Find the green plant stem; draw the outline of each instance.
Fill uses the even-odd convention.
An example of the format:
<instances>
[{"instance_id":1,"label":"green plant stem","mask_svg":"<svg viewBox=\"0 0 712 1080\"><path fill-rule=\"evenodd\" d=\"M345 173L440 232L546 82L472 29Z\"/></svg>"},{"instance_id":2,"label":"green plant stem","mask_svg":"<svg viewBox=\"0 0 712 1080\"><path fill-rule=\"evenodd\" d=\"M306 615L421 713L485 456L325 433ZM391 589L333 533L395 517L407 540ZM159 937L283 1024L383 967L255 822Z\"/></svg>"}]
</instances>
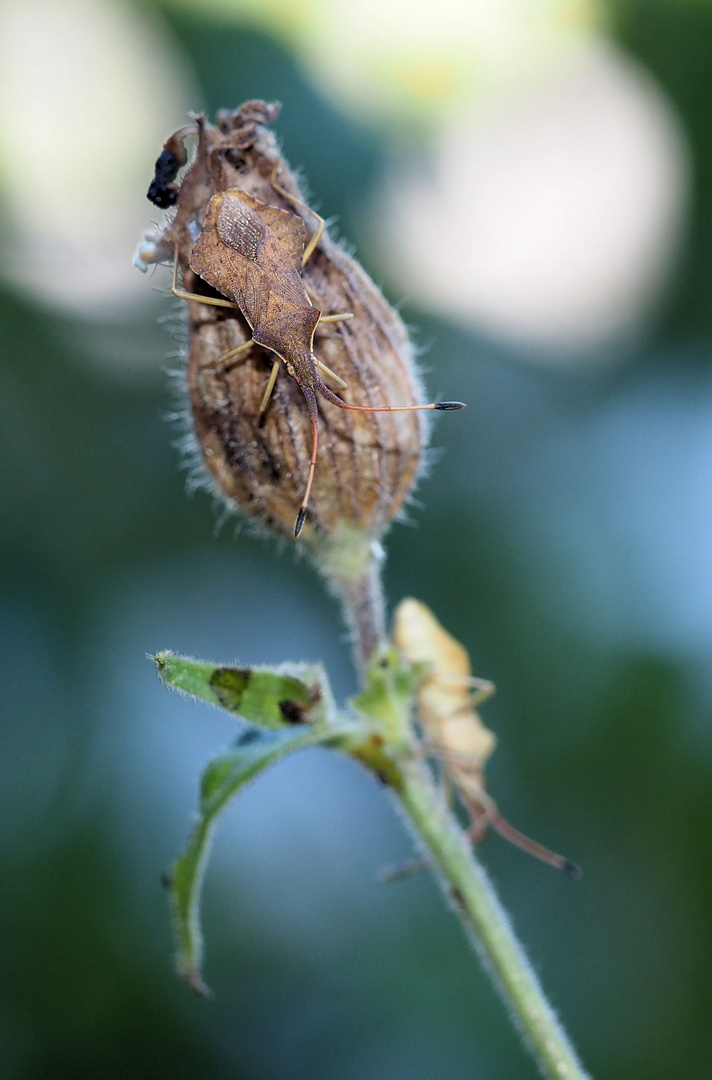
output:
<instances>
[{"instance_id":1,"label":"green plant stem","mask_svg":"<svg viewBox=\"0 0 712 1080\"><path fill-rule=\"evenodd\" d=\"M353 644L355 665L361 677L365 675L374 652L385 641L385 606L381 578L381 568L384 556L381 546L363 529L342 525L333 536L321 539L312 554L315 564L340 602Z\"/></svg>"},{"instance_id":2,"label":"green plant stem","mask_svg":"<svg viewBox=\"0 0 712 1080\"><path fill-rule=\"evenodd\" d=\"M402 767L402 784L395 790L395 794L431 864L475 947L493 978L514 1022L537 1061L543 1075L554 1080L590 1080L544 994L537 978L513 930L510 922L482 866L475 858L465 835L452 817L426 768L420 761L410 761Z\"/></svg>"},{"instance_id":3,"label":"green plant stem","mask_svg":"<svg viewBox=\"0 0 712 1080\"><path fill-rule=\"evenodd\" d=\"M430 773L422 761L407 754L399 760L390 785L442 885L491 976L543 1075L551 1080L589 1080L549 1003L483 868L475 858L468 841L435 786ZM380 561L377 550L362 533L346 528L320 548L317 564L335 592L339 595L353 636L356 661L363 678L369 661L384 636L385 608L380 582ZM386 741L392 745L393 733L409 738L408 705L400 698L393 710L392 723L386 726ZM369 712L369 699L361 697L361 709Z\"/></svg>"}]
</instances>

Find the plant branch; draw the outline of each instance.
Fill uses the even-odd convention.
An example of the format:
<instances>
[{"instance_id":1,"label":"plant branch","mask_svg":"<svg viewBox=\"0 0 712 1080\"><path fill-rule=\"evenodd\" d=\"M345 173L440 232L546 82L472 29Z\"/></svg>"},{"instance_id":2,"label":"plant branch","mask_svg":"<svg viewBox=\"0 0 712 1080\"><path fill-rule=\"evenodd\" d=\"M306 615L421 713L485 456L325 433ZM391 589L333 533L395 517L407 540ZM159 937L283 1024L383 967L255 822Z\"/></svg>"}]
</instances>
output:
<instances>
[{"instance_id":1,"label":"plant branch","mask_svg":"<svg viewBox=\"0 0 712 1080\"><path fill-rule=\"evenodd\" d=\"M471 843L455 819L422 759L413 750L413 727L411 717L413 698L413 669L404 669L396 651L392 650L371 667L360 695L351 704L376 727L382 738L383 749L370 749L375 759L369 762L369 749L359 755L363 761L388 782L433 870L508 1008L512 1020L545 1077L551 1080L589 1080L572 1046L547 999L489 879L474 854ZM395 767L387 774L377 759L385 753Z\"/></svg>"},{"instance_id":2,"label":"plant branch","mask_svg":"<svg viewBox=\"0 0 712 1080\"><path fill-rule=\"evenodd\" d=\"M547 999L485 871L473 854L471 846L445 805L427 769L421 762L412 760L401 766L401 784L394 791L420 846L425 848L427 858L507 1006L512 1019L539 1065L542 1075L553 1080L589 1080L574 1050Z\"/></svg>"},{"instance_id":3,"label":"plant branch","mask_svg":"<svg viewBox=\"0 0 712 1080\"><path fill-rule=\"evenodd\" d=\"M381 569L384 558L383 549L366 531L342 523L332 537L320 539L312 554L313 560L325 579L328 586L340 601L345 620L351 635L355 663L360 676L364 677L374 652L385 641L385 604L381 580Z\"/></svg>"}]
</instances>

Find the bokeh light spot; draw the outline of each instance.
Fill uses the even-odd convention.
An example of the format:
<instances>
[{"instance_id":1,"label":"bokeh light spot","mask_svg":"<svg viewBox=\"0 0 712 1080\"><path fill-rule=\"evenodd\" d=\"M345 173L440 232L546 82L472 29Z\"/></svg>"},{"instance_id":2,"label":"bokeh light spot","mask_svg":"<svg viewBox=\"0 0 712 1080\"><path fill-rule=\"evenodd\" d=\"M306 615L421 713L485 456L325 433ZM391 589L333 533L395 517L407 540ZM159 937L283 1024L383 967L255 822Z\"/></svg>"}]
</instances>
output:
<instances>
[{"instance_id":1,"label":"bokeh light spot","mask_svg":"<svg viewBox=\"0 0 712 1080\"><path fill-rule=\"evenodd\" d=\"M146 295L145 283L130 271L131 256L140 232L152 215L145 194L154 161L167 134L182 122L188 109L199 104L192 77L158 21L129 6L91 0L75 0L57 5L48 0L5 4L0 11L0 98L5 104L0 135L0 226L4 251L2 274L49 301L101 317L103 311L114 309Z\"/></svg>"}]
</instances>

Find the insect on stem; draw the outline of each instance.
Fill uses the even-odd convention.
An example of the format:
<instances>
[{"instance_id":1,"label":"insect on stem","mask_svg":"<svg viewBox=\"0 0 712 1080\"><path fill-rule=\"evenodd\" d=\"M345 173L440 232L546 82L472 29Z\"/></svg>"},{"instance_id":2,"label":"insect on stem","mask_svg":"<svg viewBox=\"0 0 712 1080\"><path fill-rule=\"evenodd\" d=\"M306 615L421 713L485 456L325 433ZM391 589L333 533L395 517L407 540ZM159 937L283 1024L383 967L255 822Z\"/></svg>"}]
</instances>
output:
<instances>
[{"instance_id":1,"label":"insect on stem","mask_svg":"<svg viewBox=\"0 0 712 1080\"><path fill-rule=\"evenodd\" d=\"M463 408L465 403L452 401L415 405L352 405L342 400L324 383L319 374L319 362L314 353L314 335L323 313L311 303L302 274L303 262L312 254L323 233L323 226L318 227L305 249L305 226L301 218L290 212L261 202L240 189L234 188L216 194L211 198L202 231L191 252L189 263L190 269L228 299L205 298L203 302L239 308L252 333L252 341L280 357L302 390L307 401L313 434L311 456L307 484L293 532L295 540L303 529L316 466L318 443L318 414L316 393L341 409L362 412L410 412L430 410L450 411ZM274 189L303 210L307 207L274 183ZM203 300L194 294L180 293L174 281L174 294L192 300ZM269 398L265 393L260 412Z\"/></svg>"},{"instance_id":2,"label":"insect on stem","mask_svg":"<svg viewBox=\"0 0 712 1080\"><path fill-rule=\"evenodd\" d=\"M293 531L295 540L303 530L315 473L318 449L318 420L317 393L339 408L361 412L410 412L430 410L452 411L463 408L465 403L450 401L418 405L353 405L342 400L321 380L320 369L346 390L346 382L320 362L314 354L314 335L319 321L343 322L354 317L352 312L323 313L311 302L302 271L323 240L325 221L277 181L280 160L273 167L270 183L273 190L296 209L312 216L317 221L315 230L307 242L304 220L296 213L265 203L236 187L216 192L210 200L200 233L188 260L189 268L222 295L209 297L178 289L179 239L174 235L173 295L181 299L240 311L252 334L248 341L218 358L220 364L248 351L252 342L277 355L259 410L260 415L266 410L282 360L305 395L312 427L312 449L305 491ZM178 202L177 174L187 160L184 137L203 132L200 123L183 127L167 140L157 162L148 197L157 205L166 209Z\"/></svg>"},{"instance_id":3,"label":"insect on stem","mask_svg":"<svg viewBox=\"0 0 712 1080\"><path fill-rule=\"evenodd\" d=\"M398 513L416 479L428 435L428 424L399 418L365 418L366 412L407 412L424 399L405 325L361 267L328 233L323 218L310 207L268 127L279 115L279 104L251 100L236 110L221 110L215 122L196 114L163 143L148 192L149 201L173 212L145 235L135 262L142 271L150 264L173 262L172 295L189 304L190 347L186 380L199 444L210 477L231 504L284 536L302 535L316 543L345 524L367 528L379 536ZM290 391L279 392L287 376L315 394L323 425L316 467L310 453L315 450L312 418ZM327 428L324 400L349 411ZM461 402L438 401L418 408L448 412L463 407Z\"/></svg>"},{"instance_id":4,"label":"insect on stem","mask_svg":"<svg viewBox=\"0 0 712 1080\"><path fill-rule=\"evenodd\" d=\"M485 789L484 767L497 742L492 733L483 725L475 707L494 693L494 685L472 677L469 655L463 646L444 630L426 606L415 600L407 599L399 605L394 617L394 640L404 657L412 663L423 666L423 678L416 695L418 718L425 738L420 749L441 763L447 790L452 785L470 819L468 838L475 845L482 841L489 825L503 838L531 855L574 879L581 878L581 871L576 864L531 839L512 826L501 814L497 805ZM389 874L388 880L394 880L403 875L396 872Z\"/></svg>"}]
</instances>

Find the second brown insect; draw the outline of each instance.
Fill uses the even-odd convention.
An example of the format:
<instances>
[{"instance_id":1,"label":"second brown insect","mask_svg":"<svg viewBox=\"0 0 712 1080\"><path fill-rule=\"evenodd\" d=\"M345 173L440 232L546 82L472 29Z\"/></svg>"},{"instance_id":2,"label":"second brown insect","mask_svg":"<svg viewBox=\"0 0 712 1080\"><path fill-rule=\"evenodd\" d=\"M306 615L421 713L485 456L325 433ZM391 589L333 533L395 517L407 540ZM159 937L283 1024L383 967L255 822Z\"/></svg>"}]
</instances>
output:
<instances>
[{"instance_id":1,"label":"second brown insect","mask_svg":"<svg viewBox=\"0 0 712 1080\"><path fill-rule=\"evenodd\" d=\"M318 224L307 244L305 222L297 215L263 202L235 187L212 196L204 223L189 260L190 269L227 299L215 298L178 289L174 278L173 290L178 297L200 303L238 308L250 327L252 339L213 362L218 365L236 362L256 344L274 353L276 357L259 410L266 410L282 361L305 395L312 427L312 450L308 478L294 528L294 538L300 536L305 520L318 454L318 418L317 393L339 408L363 412L389 412L463 409L462 402L440 402L423 405L389 406L357 406L345 402L327 386L321 374L345 390L348 386L318 359L314 351L314 335L318 324L350 319L350 312L325 314L311 303L301 272L321 240L324 222L306 206L281 188L273 177L272 185L283 197L313 215Z\"/></svg>"}]
</instances>

